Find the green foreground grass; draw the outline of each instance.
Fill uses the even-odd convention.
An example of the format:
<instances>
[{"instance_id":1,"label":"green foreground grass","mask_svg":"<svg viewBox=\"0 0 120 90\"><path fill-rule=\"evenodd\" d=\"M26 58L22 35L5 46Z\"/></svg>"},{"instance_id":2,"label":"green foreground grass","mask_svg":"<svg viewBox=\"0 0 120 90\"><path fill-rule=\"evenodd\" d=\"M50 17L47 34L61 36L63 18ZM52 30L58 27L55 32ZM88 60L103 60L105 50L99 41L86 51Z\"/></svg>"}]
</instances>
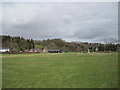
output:
<instances>
[{"instance_id":1,"label":"green foreground grass","mask_svg":"<svg viewBox=\"0 0 120 90\"><path fill-rule=\"evenodd\" d=\"M2 79L3 88L114 88L118 87L118 58L117 53L108 54L100 53L83 54L79 53L70 53L62 54L64 53L60 54L29 54L3 55L2 59L3 71L2 70L3 74Z\"/></svg>"}]
</instances>

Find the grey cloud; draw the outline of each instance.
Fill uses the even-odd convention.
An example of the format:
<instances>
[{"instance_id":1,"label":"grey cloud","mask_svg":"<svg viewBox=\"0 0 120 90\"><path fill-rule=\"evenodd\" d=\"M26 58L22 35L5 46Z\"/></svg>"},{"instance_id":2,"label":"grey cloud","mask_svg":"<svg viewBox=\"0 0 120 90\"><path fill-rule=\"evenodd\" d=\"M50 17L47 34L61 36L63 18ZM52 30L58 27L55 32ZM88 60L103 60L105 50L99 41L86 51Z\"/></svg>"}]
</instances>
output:
<instances>
[{"instance_id":1,"label":"grey cloud","mask_svg":"<svg viewBox=\"0 0 120 90\"><path fill-rule=\"evenodd\" d=\"M117 19L118 21L117 14L117 3L79 3L81 2L77 3L30 3L4 3L3 8L3 34L11 35L22 36L26 38L40 39L57 38L61 38L68 41L75 41L88 40L90 41L99 40L103 38L108 38L110 37L117 38L117 31L118 33L117 26Z\"/></svg>"}]
</instances>

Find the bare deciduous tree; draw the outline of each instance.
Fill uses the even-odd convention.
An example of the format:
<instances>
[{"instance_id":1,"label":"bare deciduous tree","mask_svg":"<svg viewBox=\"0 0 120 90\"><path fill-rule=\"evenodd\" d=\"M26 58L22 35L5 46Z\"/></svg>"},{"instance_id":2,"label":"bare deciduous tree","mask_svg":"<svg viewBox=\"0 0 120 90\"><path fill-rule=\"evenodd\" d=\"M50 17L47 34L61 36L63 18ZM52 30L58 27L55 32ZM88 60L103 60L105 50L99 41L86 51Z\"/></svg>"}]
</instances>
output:
<instances>
[{"instance_id":1,"label":"bare deciduous tree","mask_svg":"<svg viewBox=\"0 0 120 90\"><path fill-rule=\"evenodd\" d=\"M108 39L104 39L105 44L117 44L118 42L118 40L114 38L106 38Z\"/></svg>"}]
</instances>

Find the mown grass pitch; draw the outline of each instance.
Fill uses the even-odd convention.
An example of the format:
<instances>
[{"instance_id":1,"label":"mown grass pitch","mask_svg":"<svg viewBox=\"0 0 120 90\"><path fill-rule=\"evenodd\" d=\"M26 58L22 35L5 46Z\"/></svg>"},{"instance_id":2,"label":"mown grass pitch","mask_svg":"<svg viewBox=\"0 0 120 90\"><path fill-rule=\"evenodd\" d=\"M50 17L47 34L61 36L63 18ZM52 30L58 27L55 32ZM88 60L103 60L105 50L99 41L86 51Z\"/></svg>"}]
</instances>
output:
<instances>
[{"instance_id":1,"label":"mown grass pitch","mask_svg":"<svg viewBox=\"0 0 120 90\"><path fill-rule=\"evenodd\" d=\"M23 54L3 55L2 59L3 71L2 82L3 88L114 88L118 87L118 57L117 53L108 54L100 53L93 53L87 54L83 53L63 53L59 54Z\"/></svg>"}]
</instances>

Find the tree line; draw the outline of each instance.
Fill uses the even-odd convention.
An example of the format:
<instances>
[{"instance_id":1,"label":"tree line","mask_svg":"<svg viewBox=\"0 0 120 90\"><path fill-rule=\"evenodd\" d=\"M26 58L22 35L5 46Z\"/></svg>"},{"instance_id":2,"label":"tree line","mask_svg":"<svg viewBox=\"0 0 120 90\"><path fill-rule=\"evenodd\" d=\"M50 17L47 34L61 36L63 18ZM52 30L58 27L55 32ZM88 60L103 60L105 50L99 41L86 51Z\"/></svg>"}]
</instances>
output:
<instances>
[{"instance_id":1,"label":"tree line","mask_svg":"<svg viewBox=\"0 0 120 90\"><path fill-rule=\"evenodd\" d=\"M27 50L30 49L34 49L35 47L35 45L40 45L45 46L43 47L49 49L47 50L53 49L51 50L59 49L71 52L87 52L89 48L89 51L93 52L96 51L116 51L120 48L118 46L120 45L117 43L116 42L114 39L110 40L111 39L107 40L106 41L103 45L103 43L96 43L80 42L67 42L61 39L57 38L53 39L41 40L25 39L22 37L17 37L7 36L3 35L3 36L0 36L1 37L2 37L2 48L8 48L11 50L9 51L16 52L22 51L24 52L27 48Z\"/></svg>"},{"instance_id":2,"label":"tree line","mask_svg":"<svg viewBox=\"0 0 120 90\"><path fill-rule=\"evenodd\" d=\"M25 39L22 37L18 37L6 36L2 35L4 36L1 36L0 37L2 37L2 48L8 48L11 50L9 51L15 52L24 51L25 49L29 49L34 48L34 43L33 39Z\"/></svg>"}]
</instances>

